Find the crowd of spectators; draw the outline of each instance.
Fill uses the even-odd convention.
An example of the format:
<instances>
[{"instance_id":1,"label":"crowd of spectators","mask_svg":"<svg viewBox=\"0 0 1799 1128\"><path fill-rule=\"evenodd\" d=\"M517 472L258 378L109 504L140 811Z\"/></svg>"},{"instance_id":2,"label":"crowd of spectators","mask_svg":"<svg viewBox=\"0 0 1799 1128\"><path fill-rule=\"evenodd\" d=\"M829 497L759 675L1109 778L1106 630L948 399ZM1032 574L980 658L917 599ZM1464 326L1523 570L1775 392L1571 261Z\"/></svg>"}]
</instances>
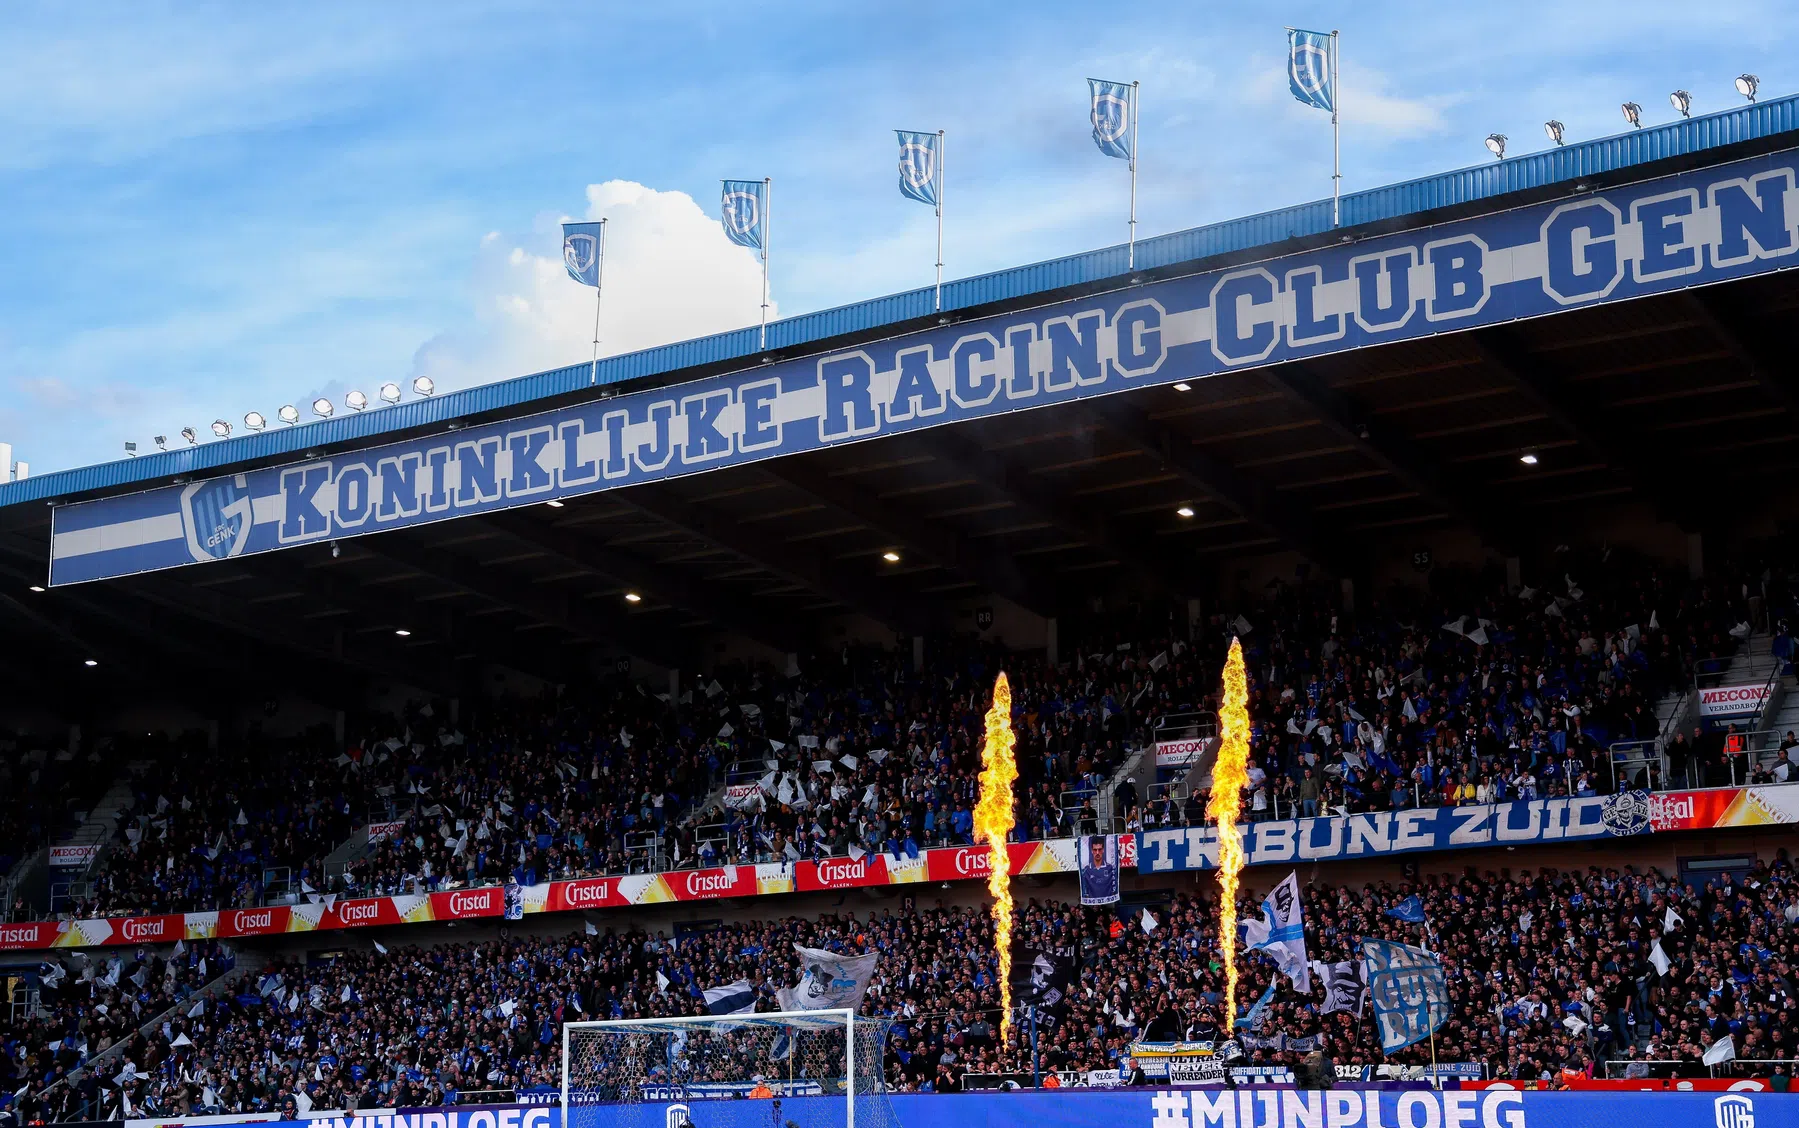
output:
<instances>
[{"instance_id":1,"label":"crowd of spectators","mask_svg":"<svg viewBox=\"0 0 1799 1128\"><path fill-rule=\"evenodd\" d=\"M1186 787L1101 794L1133 749L1152 739L1157 718L1208 713L1229 639L1242 636L1252 676L1255 763L1248 805L1253 818L1582 794L1668 782L1637 769L1618 774L1604 755L1612 741L1657 737L1657 698L1737 650L1752 618L1771 616L1770 578L1694 581L1623 556L1562 554L1556 580L1536 590L1474 581L1408 591L1346 611L1334 587L1279 584L1197 624L1162 622L1115 634L1096 629L1053 666L1042 652L1008 653L996 640L934 639L922 670L899 652L849 646L785 672L735 665L704 675L674 698L620 681L544 700L473 702L459 724L439 705L366 721L345 750L322 738L259 743L163 765L140 780L137 805L76 915L239 907L275 897L383 894L459 886L885 850L897 854L971 841L983 716L994 676L1003 667L1013 683L1019 766L1016 837L1030 839L1190 823L1202 817L1204 791ZM326 872L324 857L369 821L403 824L342 870ZM748 796L719 790L725 783L750 784Z\"/></svg>"},{"instance_id":2,"label":"crowd of spectators","mask_svg":"<svg viewBox=\"0 0 1799 1128\"><path fill-rule=\"evenodd\" d=\"M775 992L801 976L793 945L881 955L862 1012L893 1019L883 1071L898 1091L960 1091L968 1074L1030 1074L1033 1064L1023 1023L1002 1042L991 922L984 908L915 905L910 897L891 908L721 925L677 934L600 930L421 947L361 947L310 961L270 963L221 1000L194 1000L89 1076L25 1099L32 1116L129 1109L139 1116L431 1105L470 1094L558 1087L562 1021L706 1014L704 989L749 979L761 1010L777 1010ZM1762 1076L1795 1055L1799 887L1785 854L1740 876L1682 885L1653 869L1466 871L1400 886L1308 886L1302 893L1309 955L1321 964L1353 960L1364 936L1427 945L1442 953L1453 1009L1434 1044L1438 1060L1478 1063L1493 1077L1551 1081L1611 1059L1657 1059L1695 1075L1704 1049L1725 1035ZM1038 1065L1046 1072L1127 1070L1137 1040L1225 1040L1216 904L1209 884L1119 911L1034 899L1020 902L1019 944L1054 953L1068 970L1066 998L1040 1017ZM131 1016L184 997L199 978L197 948L166 969L155 957L60 982L28 1030L7 1032L4 1065L33 1095L126 1031ZM1323 976L1303 995L1269 962L1249 953L1238 995L1240 1016L1270 983L1276 990L1253 1034L1234 1031L1250 1064L1297 1064L1300 1048L1321 1044L1338 1064L1424 1063L1424 1045L1383 1057L1370 1008L1323 1013ZM1385 912L1417 893L1428 922L1409 924ZM1259 894L1246 888L1241 909L1252 914Z\"/></svg>"}]
</instances>

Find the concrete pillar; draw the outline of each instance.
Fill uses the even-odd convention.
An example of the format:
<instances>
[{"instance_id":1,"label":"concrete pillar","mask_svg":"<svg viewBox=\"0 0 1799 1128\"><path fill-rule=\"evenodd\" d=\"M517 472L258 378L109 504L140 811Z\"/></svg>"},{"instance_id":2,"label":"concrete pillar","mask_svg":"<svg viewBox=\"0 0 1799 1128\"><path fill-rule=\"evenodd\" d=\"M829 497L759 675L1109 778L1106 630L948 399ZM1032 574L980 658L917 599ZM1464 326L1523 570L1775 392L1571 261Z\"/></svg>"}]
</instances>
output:
<instances>
[{"instance_id":1,"label":"concrete pillar","mask_svg":"<svg viewBox=\"0 0 1799 1128\"><path fill-rule=\"evenodd\" d=\"M1200 598L1188 598L1187 603L1187 619L1189 635L1189 642L1197 641L1203 629L1203 619L1202 604Z\"/></svg>"},{"instance_id":2,"label":"concrete pillar","mask_svg":"<svg viewBox=\"0 0 1799 1128\"><path fill-rule=\"evenodd\" d=\"M1050 617L1045 620L1046 655L1048 663L1052 666L1059 664L1059 652L1058 623L1056 617Z\"/></svg>"},{"instance_id":3,"label":"concrete pillar","mask_svg":"<svg viewBox=\"0 0 1799 1128\"><path fill-rule=\"evenodd\" d=\"M1691 578L1696 579L1704 578L1704 559L1702 535L1696 532L1688 534L1687 538L1689 571Z\"/></svg>"},{"instance_id":4,"label":"concrete pillar","mask_svg":"<svg viewBox=\"0 0 1799 1128\"><path fill-rule=\"evenodd\" d=\"M81 737L81 725L72 723L68 728L68 750L73 758L80 754Z\"/></svg>"},{"instance_id":5,"label":"concrete pillar","mask_svg":"<svg viewBox=\"0 0 1799 1128\"><path fill-rule=\"evenodd\" d=\"M1341 609L1347 613L1353 613L1355 609L1355 584L1353 578L1345 577L1340 580L1341 596Z\"/></svg>"},{"instance_id":6,"label":"concrete pillar","mask_svg":"<svg viewBox=\"0 0 1799 1128\"><path fill-rule=\"evenodd\" d=\"M915 672L923 670L925 659L925 640L923 635L914 635L912 641L913 667Z\"/></svg>"},{"instance_id":7,"label":"concrete pillar","mask_svg":"<svg viewBox=\"0 0 1799 1128\"><path fill-rule=\"evenodd\" d=\"M680 671L676 668L671 668L668 672L668 686L667 690L671 707L677 707L681 693L680 686Z\"/></svg>"},{"instance_id":8,"label":"concrete pillar","mask_svg":"<svg viewBox=\"0 0 1799 1128\"><path fill-rule=\"evenodd\" d=\"M452 724L459 724L459 719L460 701L459 697L451 697L448 702L449 718Z\"/></svg>"},{"instance_id":9,"label":"concrete pillar","mask_svg":"<svg viewBox=\"0 0 1799 1128\"><path fill-rule=\"evenodd\" d=\"M346 713L342 710L337 710L334 714L333 727L336 744L340 749L344 748L346 743Z\"/></svg>"},{"instance_id":10,"label":"concrete pillar","mask_svg":"<svg viewBox=\"0 0 1799 1128\"><path fill-rule=\"evenodd\" d=\"M1509 556L1505 558L1506 581L1508 592L1514 593L1522 588L1521 569L1521 559L1516 556Z\"/></svg>"}]
</instances>

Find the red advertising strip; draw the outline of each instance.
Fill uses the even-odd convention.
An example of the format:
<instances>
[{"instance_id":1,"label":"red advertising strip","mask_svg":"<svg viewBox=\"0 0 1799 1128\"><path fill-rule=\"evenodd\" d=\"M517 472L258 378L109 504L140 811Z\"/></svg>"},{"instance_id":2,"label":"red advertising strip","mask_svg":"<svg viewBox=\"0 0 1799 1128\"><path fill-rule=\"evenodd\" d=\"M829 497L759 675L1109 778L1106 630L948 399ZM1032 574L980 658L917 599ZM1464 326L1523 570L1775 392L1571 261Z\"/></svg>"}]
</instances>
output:
<instances>
[{"instance_id":1,"label":"red advertising strip","mask_svg":"<svg viewBox=\"0 0 1799 1128\"><path fill-rule=\"evenodd\" d=\"M129 917L110 921L114 931L109 943L124 944L143 944L173 943L186 937L186 914L168 914L148 917Z\"/></svg>"},{"instance_id":2,"label":"red advertising strip","mask_svg":"<svg viewBox=\"0 0 1799 1128\"><path fill-rule=\"evenodd\" d=\"M10 924L0 924L0 951L32 950L52 947L59 934L66 926L66 922L39 921Z\"/></svg>"},{"instance_id":3,"label":"red advertising strip","mask_svg":"<svg viewBox=\"0 0 1799 1128\"><path fill-rule=\"evenodd\" d=\"M620 895L615 878L588 878L550 883L544 910L553 912L605 908L628 903Z\"/></svg>"},{"instance_id":4,"label":"red advertising strip","mask_svg":"<svg viewBox=\"0 0 1799 1128\"><path fill-rule=\"evenodd\" d=\"M429 895L431 918L439 921L501 916L504 912L505 902L505 890L499 886L475 889L433 893Z\"/></svg>"},{"instance_id":5,"label":"red advertising strip","mask_svg":"<svg viewBox=\"0 0 1799 1128\"><path fill-rule=\"evenodd\" d=\"M672 901L698 900L755 895L758 891L756 867L752 865L739 865L710 869L670 872L655 876L647 890L633 899L632 903L654 903L664 891ZM620 879L620 885L623 892L624 883L631 879Z\"/></svg>"},{"instance_id":6,"label":"red advertising strip","mask_svg":"<svg viewBox=\"0 0 1799 1128\"><path fill-rule=\"evenodd\" d=\"M220 938L244 937L277 934L289 931L291 909L286 906L271 906L256 909L222 910L218 913L214 935Z\"/></svg>"},{"instance_id":7,"label":"red advertising strip","mask_svg":"<svg viewBox=\"0 0 1799 1128\"><path fill-rule=\"evenodd\" d=\"M858 859L847 857L828 858L818 862L802 861L794 863L794 889L800 892L819 891L892 884L888 869L888 855L880 853L869 853Z\"/></svg>"}]
</instances>

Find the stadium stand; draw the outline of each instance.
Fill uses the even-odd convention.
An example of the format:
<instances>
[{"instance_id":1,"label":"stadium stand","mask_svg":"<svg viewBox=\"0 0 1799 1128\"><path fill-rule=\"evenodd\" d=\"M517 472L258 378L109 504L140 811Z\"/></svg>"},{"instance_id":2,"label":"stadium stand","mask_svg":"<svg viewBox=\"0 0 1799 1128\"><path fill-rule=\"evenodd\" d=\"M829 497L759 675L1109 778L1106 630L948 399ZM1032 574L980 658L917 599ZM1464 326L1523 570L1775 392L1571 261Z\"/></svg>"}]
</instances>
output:
<instances>
[{"instance_id":1,"label":"stadium stand","mask_svg":"<svg viewBox=\"0 0 1799 1128\"><path fill-rule=\"evenodd\" d=\"M1469 588L1446 598L1396 598L1352 616L1323 593L1295 586L1244 603L1189 644L1169 635L1093 639L1076 659L1051 669L1041 655L1010 655L994 644L945 642L922 671L898 653L851 647L789 679L764 668L722 668L674 706L630 685L559 701L496 701L459 727L431 706L367 723L346 752L325 737L249 744L203 761L175 754L137 780L136 804L84 896L59 909L77 917L241 907L328 894L369 895L651 870L970 844L984 694L1003 665L1015 682L1020 767L1018 840L1196 824L1205 805L1203 788L1110 786L1120 768L1153 738L1157 718L1209 711L1224 647L1243 623L1258 686L1251 817L1492 802L1732 779L1721 736L1673 746L1674 779L1619 777L1605 759L1611 743L1660 737L1658 699L1742 648L1730 631L1752 617L1745 585L1725 571L1698 583L1623 555L1569 559L1560 582L1527 599ZM767 783L760 809L726 809L719 785L747 780ZM387 830L337 872L324 863L358 828L374 824ZM1791 613L1791 599L1770 586L1752 614ZM1791 769L1773 757L1755 766L1760 780Z\"/></svg>"},{"instance_id":2,"label":"stadium stand","mask_svg":"<svg viewBox=\"0 0 1799 1128\"><path fill-rule=\"evenodd\" d=\"M340 952L311 962L277 961L205 1007L185 1006L197 981L195 948L169 979L159 959L140 955L140 988L69 979L45 995L50 1017L7 1035L8 1083L33 1089L31 1114L72 1115L93 1102L126 1100L143 1116L317 1108L405 1107L455 1102L461 1094L555 1088L562 1020L706 1013L701 990L745 978L756 984L758 1009L776 1010L773 991L799 975L791 943L882 956L865 1010L896 1019L887 1065L889 1083L908 1091L960 1092L965 1075L1030 1073L1028 1034L999 1042L991 922L980 908L899 908L729 924L687 936L589 929L565 935ZM1432 938L1444 953L1456 1009L1434 1047L1440 1059L1483 1064L1491 1077L1547 1081L1605 1060L1658 1061L1657 1069L1698 1076L1701 1046L1728 1031L1744 1059L1791 1060L1799 1028L1793 1001L1799 885L1785 856L1746 875L1682 888L1655 870L1523 870L1430 876L1421 885L1307 888L1307 943L1320 963L1350 959L1358 936L1419 941L1420 927L1389 918L1384 910L1420 892ZM1076 970L1066 1003L1044 1019L1040 1059L1044 1070L1115 1071L1138 1039L1219 1039L1222 974L1215 957L1217 908L1209 890L1177 894L1151 932L1109 911L1034 899L1022 906L1021 942L1059 954ZM1383 1059L1371 1023L1349 1011L1321 1015L1323 981L1303 997L1268 963L1252 958L1241 991L1252 998L1278 979L1274 1000L1255 1037L1243 1039L1250 1063L1293 1066L1302 1054L1279 1046L1321 1035L1339 1065L1429 1061L1425 1046ZM154 1036L133 1038L105 1074L58 1086L87 1046L97 1054L130 1026L107 1012L150 1013L165 1003L175 1008ZM1658 976L1650 956L1658 942L1672 966Z\"/></svg>"}]
</instances>

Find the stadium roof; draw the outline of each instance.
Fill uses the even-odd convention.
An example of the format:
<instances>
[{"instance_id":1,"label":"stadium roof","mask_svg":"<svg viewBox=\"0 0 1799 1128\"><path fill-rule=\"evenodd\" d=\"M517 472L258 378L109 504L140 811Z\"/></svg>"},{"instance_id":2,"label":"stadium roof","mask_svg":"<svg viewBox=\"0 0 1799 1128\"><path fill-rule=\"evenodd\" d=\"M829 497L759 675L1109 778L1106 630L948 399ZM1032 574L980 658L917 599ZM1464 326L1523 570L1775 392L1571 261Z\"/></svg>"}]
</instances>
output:
<instances>
[{"instance_id":1,"label":"stadium roof","mask_svg":"<svg viewBox=\"0 0 1799 1128\"><path fill-rule=\"evenodd\" d=\"M1799 94L1344 195L1340 225L1333 225L1329 198L1146 239L1136 246L1136 270L1127 270L1124 244L945 283L941 310L961 313L1033 300L1248 253L1257 257L1298 241L1423 225L1472 208L1486 209L1502 198L1527 199L1542 189L1586 178L1594 187L1648 171L1667 172L1685 158L1720 160L1733 149L1799 131ZM357 444L591 392L594 384L609 386L691 378L717 366L810 351L822 342L891 330L936 317L931 286L772 322L763 348L756 326L605 358L596 367L586 362L425 399L135 458L46 474L0 487L0 507L35 500L55 499L276 460L315 448Z\"/></svg>"},{"instance_id":2,"label":"stadium roof","mask_svg":"<svg viewBox=\"0 0 1799 1128\"><path fill-rule=\"evenodd\" d=\"M1064 622L1231 587L1246 558L1293 551L1332 574L1372 578L1416 548L1454 546L1514 555L1626 520L1695 532L1767 503L1763 492L1733 490L1788 468L1799 439L1799 389L1789 377L1780 325L1799 304L1799 280L1779 273L1208 377L1182 391L1163 386L965 423L423 527L43 592L51 503L114 493L531 413L633 386L678 382L936 325L927 289L777 322L765 355L749 330L604 360L597 392L586 364L366 413L0 486L0 619L21 642L0 658L12 691L74 713L101 694L158 693L212 712L275 686L341 705L385 680L452 694L487 662L562 682L617 654L692 670L725 635L784 652L829 645L827 619L854 612L901 635L975 629L972 605L995 597ZM1344 229L1331 228L1327 201L1144 241L1134 275L1114 248L945 285L952 320L1424 226L1799 146L1799 99L1788 98L1344 197Z\"/></svg>"}]
</instances>

